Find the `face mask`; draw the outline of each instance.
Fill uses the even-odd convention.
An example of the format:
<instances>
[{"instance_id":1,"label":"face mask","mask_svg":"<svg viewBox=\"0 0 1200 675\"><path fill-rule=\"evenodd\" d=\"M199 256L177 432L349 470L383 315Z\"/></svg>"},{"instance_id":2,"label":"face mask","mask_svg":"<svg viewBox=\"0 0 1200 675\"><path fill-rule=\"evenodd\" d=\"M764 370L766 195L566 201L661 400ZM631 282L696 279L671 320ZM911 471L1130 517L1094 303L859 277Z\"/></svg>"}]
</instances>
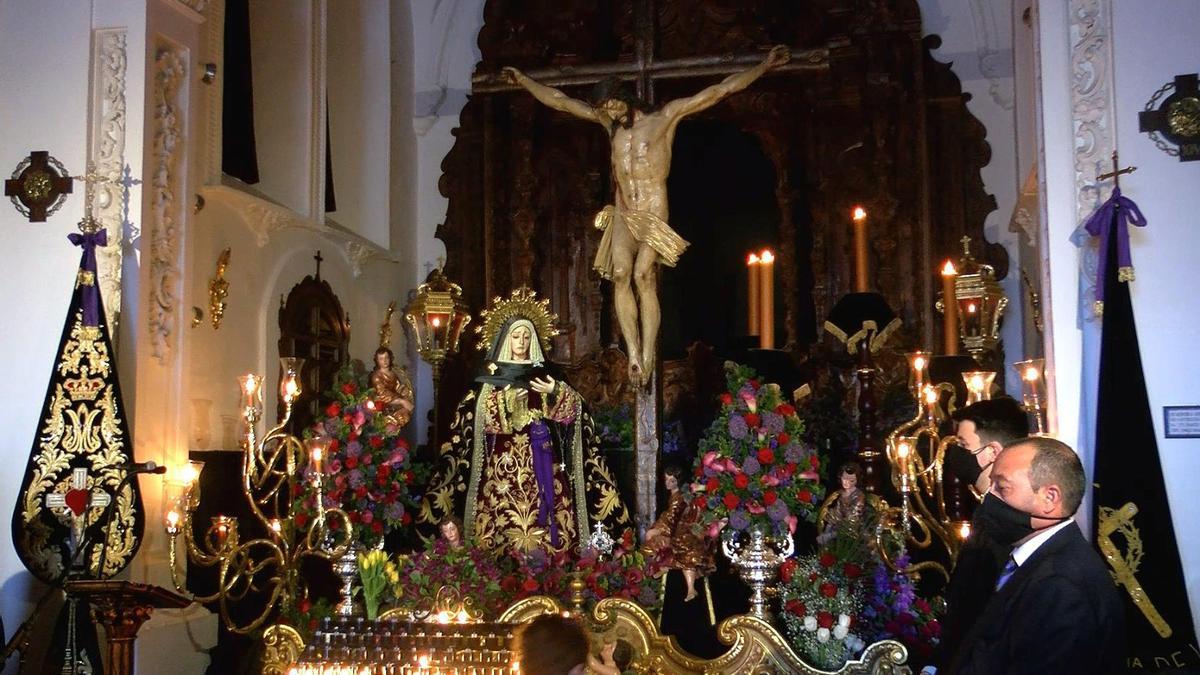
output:
<instances>
[{"instance_id":1,"label":"face mask","mask_svg":"<svg viewBox=\"0 0 1200 675\"><path fill-rule=\"evenodd\" d=\"M973 485L982 472L975 455L959 445L951 445L947 447L943 461L945 470L963 482Z\"/></svg>"},{"instance_id":2,"label":"face mask","mask_svg":"<svg viewBox=\"0 0 1200 675\"><path fill-rule=\"evenodd\" d=\"M1030 524L1031 514L1012 506L989 491L974 513L973 521L977 530L982 531L995 542L1007 546L1011 546L1042 528L1034 529ZM1059 522L1066 520L1071 516L1047 520L1055 520Z\"/></svg>"}]
</instances>

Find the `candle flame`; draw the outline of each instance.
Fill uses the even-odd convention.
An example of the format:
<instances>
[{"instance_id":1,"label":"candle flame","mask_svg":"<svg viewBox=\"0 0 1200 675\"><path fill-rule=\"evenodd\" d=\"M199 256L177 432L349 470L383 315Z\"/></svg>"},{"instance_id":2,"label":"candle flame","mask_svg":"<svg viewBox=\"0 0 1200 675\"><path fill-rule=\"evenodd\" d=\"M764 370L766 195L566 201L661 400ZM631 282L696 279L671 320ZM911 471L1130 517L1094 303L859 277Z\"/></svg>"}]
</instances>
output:
<instances>
[{"instance_id":1,"label":"candle flame","mask_svg":"<svg viewBox=\"0 0 1200 675\"><path fill-rule=\"evenodd\" d=\"M957 275L957 271L951 260L947 260L942 268L941 274L945 276L952 276Z\"/></svg>"},{"instance_id":2,"label":"candle flame","mask_svg":"<svg viewBox=\"0 0 1200 675\"><path fill-rule=\"evenodd\" d=\"M1023 375L1023 379L1029 382L1036 382L1040 378L1040 374L1035 366L1028 366L1024 371Z\"/></svg>"},{"instance_id":3,"label":"candle flame","mask_svg":"<svg viewBox=\"0 0 1200 675\"><path fill-rule=\"evenodd\" d=\"M198 475L196 469L192 464L188 463L188 464L183 465L177 470L179 473L179 480L185 485L191 486L197 479Z\"/></svg>"},{"instance_id":4,"label":"candle flame","mask_svg":"<svg viewBox=\"0 0 1200 675\"><path fill-rule=\"evenodd\" d=\"M925 400L928 404L934 404L939 400L940 396L936 388L931 385L925 385L923 392Z\"/></svg>"},{"instance_id":5,"label":"candle flame","mask_svg":"<svg viewBox=\"0 0 1200 675\"><path fill-rule=\"evenodd\" d=\"M431 322L434 328L436 328L440 327L441 323L440 317L436 316L434 316Z\"/></svg>"},{"instance_id":6,"label":"candle flame","mask_svg":"<svg viewBox=\"0 0 1200 675\"><path fill-rule=\"evenodd\" d=\"M975 392L981 392L984 387L984 379L982 375L978 374L974 374L969 378L968 385L971 390Z\"/></svg>"},{"instance_id":7,"label":"candle flame","mask_svg":"<svg viewBox=\"0 0 1200 675\"><path fill-rule=\"evenodd\" d=\"M867 214L865 210L860 206L855 206L853 210L852 217L855 222L860 221L866 218Z\"/></svg>"},{"instance_id":8,"label":"candle flame","mask_svg":"<svg viewBox=\"0 0 1200 675\"><path fill-rule=\"evenodd\" d=\"M294 376L288 375L284 385L285 391L285 396L288 398L293 398L297 394L298 388Z\"/></svg>"},{"instance_id":9,"label":"candle flame","mask_svg":"<svg viewBox=\"0 0 1200 675\"><path fill-rule=\"evenodd\" d=\"M974 313L978 310L976 310L976 305L974 302L970 302L967 307L968 314L969 313Z\"/></svg>"},{"instance_id":10,"label":"candle flame","mask_svg":"<svg viewBox=\"0 0 1200 675\"><path fill-rule=\"evenodd\" d=\"M760 263L760 259L757 253L753 253L748 254L747 261L747 265L754 265Z\"/></svg>"},{"instance_id":11,"label":"candle flame","mask_svg":"<svg viewBox=\"0 0 1200 675\"><path fill-rule=\"evenodd\" d=\"M272 519L270 523L270 527L273 532L277 534L281 533L281 524L279 519Z\"/></svg>"},{"instance_id":12,"label":"candle flame","mask_svg":"<svg viewBox=\"0 0 1200 675\"><path fill-rule=\"evenodd\" d=\"M900 459L903 460L907 458L911 451L911 447L909 441L900 441L897 447L897 454Z\"/></svg>"},{"instance_id":13,"label":"candle flame","mask_svg":"<svg viewBox=\"0 0 1200 675\"><path fill-rule=\"evenodd\" d=\"M963 522L960 526L959 530L959 534L961 539L965 540L969 538L971 533L971 526L970 522Z\"/></svg>"},{"instance_id":14,"label":"candle flame","mask_svg":"<svg viewBox=\"0 0 1200 675\"><path fill-rule=\"evenodd\" d=\"M180 516L178 512L174 510L169 510L166 517L168 525L173 528L177 526L180 520Z\"/></svg>"},{"instance_id":15,"label":"candle flame","mask_svg":"<svg viewBox=\"0 0 1200 675\"><path fill-rule=\"evenodd\" d=\"M912 366L914 370L919 371L923 371L926 366L926 360L924 356L918 356L913 359Z\"/></svg>"},{"instance_id":16,"label":"candle flame","mask_svg":"<svg viewBox=\"0 0 1200 675\"><path fill-rule=\"evenodd\" d=\"M418 665L423 668L429 667L430 659L428 655L423 654L418 657Z\"/></svg>"},{"instance_id":17,"label":"candle flame","mask_svg":"<svg viewBox=\"0 0 1200 675\"><path fill-rule=\"evenodd\" d=\"M775 257L773 253L770 249L764 249L761 254L761 262L764 264L770 264L774 262Z\"/></svg>"}]
</instances>

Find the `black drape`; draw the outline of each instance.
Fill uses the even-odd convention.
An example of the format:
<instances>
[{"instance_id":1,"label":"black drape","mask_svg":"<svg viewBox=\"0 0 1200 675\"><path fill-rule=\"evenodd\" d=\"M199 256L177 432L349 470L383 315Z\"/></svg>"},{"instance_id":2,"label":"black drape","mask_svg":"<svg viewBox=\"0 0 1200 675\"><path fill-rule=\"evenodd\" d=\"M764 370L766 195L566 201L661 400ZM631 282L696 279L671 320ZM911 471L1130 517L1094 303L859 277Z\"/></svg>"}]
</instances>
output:
<instances>
[{"instance_id":1,"label":"black drape","mask_svg":"<svg viewBox=\"0 0 1200 675\"><path fill-rule=\"evenodd\" d=\"M259 177L254 126L249 10L249 0L227 0L225 10L222 145L222 171L249 184L259 183Z\"/></svg>"},{"instance_id":2,"label":"black drape","mask_svg":"<svg viewBox=\"0 0 1200 675\"><path fill-rule=\"evenodd\" d=\"M1119 586L1125 605L1130 664L1140 672L1183 672L1180 668L1200 668L1200 657L1196 651L1194 628L1154 431L1128 283L1119 280L1117 224L1109 226L1097 410L1097 430L1094 480L1096 512L1093 523L1099 536L1105 521L1100 509L1120 510L1128 504L1136 506L1131 529L1119 529L1109 535L1122 555L1140 545L1142 558L1134 577L1145 594L1146 603L1154 608L1170 631L1170 636L1162 636L1141 608L1133 604L1128 586Z\"/></svg>"}]
</instances>

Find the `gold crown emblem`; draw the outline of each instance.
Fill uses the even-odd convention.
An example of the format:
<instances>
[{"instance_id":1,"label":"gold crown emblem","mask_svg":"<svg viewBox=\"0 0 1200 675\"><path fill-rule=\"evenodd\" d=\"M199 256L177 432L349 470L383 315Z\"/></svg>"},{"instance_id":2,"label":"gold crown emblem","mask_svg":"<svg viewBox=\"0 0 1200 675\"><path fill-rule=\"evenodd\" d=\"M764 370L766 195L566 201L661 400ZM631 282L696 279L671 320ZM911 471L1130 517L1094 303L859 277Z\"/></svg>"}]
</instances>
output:
<instances>
[{"instance_id":1,"label":"gold crown emblem","mask_svg":"<svg viewBox=\"0 0 1200 675\"><path fill-rule=\"evenodd\" d=\"M76 378L69 378L64 381L63 387L67 392L72 401L94 401L103 390L105 385L102 379L98 377L89 377L89 368L85 365L80 368L80 375Z\"/></svg>"},{"instance_id":2,"label":"gold crown emblem","mask_svg":"<svg viewBox=\"0 0 1200 675\"><path fill-rule=\"evenodd\" d=\"M494 341L502 328L509 321L516 318L528 319L533 325L537 334L543 353L547 353L551 350L550 338L561 332L555 328L558 316L550 311L548 299L537 299L537 293L528 287L521 287L512 291L508 298L494 297L490 308L481 311L482 323L475 328L475 332L480 336L477 346L480 350L486 351Z\"/></svg>"}]
</instances>

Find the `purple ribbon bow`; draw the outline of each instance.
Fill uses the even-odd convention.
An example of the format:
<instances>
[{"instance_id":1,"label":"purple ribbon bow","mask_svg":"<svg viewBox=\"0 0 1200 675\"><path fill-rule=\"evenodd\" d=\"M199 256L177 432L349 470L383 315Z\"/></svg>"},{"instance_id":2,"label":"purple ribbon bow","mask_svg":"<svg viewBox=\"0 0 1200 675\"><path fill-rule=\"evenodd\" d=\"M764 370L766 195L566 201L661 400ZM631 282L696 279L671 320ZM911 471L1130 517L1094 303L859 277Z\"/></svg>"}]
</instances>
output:
<instances>
[{"instance_id":1,"label":"purple ribbon bow","mask_svg":"<svg viewBox=\"0 0 1200 675\"><path fill-rule=\"evenodd\" d=\"M91 273L91 283L82 285L81 301L83 327L95 327L99 325L99 317L100 297L97 282L97 264L95 252L95 246L107 246L107 233L104 228L92 233L72 233L67 236L72 244L84 248L79 270Z\"/></svg>"},{"instance_id":2,"label":"purple ribbon bow","mask_svg":"<svg viewBox=\"0 0 1200 675\"><path fill-rule=\"evenodd\" d=\"M550 527L551 545L557 548L559 544L558 530L553 511L554 497L554 461L550 430L544 421L537 420L530 423L529 428L535 478L539 489L539 505L537 521L539 525Z\"/></svg>"},{"instance_id":3,"label":"purple ribbon bow","mask_svg":"<svg viewBox=\"0 0 1200 675\"><path fill-rule=\"evenodd\" d=\"M1104 298L1110 240L1111 228L1116 226L1117 257L1118 271L1125 268L1132 269L1128 224L1144 227L1148 224L1137 205L1131 200L1122 195L1119 188L1114 187L1111 197L1089 218L1084 227L1090 235L1100 237L1096 290L1096 301L1102 305Z\"/></svg>"}]
</instances>

